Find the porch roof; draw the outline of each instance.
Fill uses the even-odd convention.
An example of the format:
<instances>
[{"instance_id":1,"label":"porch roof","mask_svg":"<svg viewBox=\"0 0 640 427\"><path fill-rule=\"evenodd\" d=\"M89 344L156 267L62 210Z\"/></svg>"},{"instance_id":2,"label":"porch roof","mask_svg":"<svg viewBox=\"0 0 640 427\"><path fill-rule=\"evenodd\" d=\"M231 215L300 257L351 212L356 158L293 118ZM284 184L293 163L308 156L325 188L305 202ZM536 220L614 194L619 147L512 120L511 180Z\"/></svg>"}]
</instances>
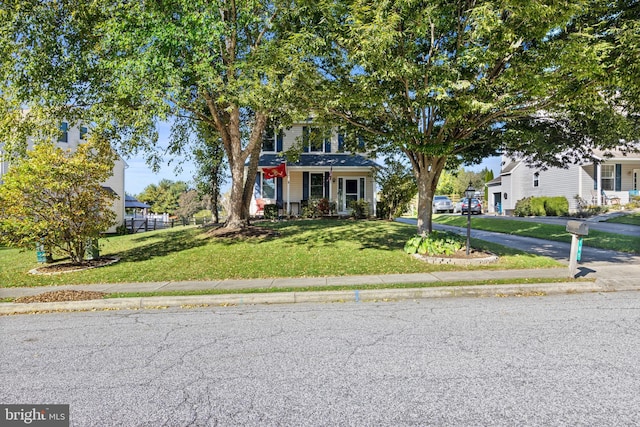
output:
<instances>
[{"instance_id":1,"label":"porch roof","mask_svg":"<svg viewBox=\"0 0 640 427\"><path fill-rule=\"evenodd\" d=\"M328 167L339 168L343 167L362 168L374 168L381 167L377 163L363 156L355 154L325 153L320 154L302 153L296 163L287 162L287 167ZM271 167L276 166L285 161L284 157L277 154L260 154L259 167Z\"/></svg>"},{"instance_id":2,"label":"porch roof","mask_svg":"<svg viewBox=\"0 0 640 427\"><path fill-rule=\"evenodd\" d=\"M139 201L133 197L128 195L125 195L125 208L138 208L142 209L146 208L150 208L151 206L145 203Z\"/></svg>"}]
</instances>

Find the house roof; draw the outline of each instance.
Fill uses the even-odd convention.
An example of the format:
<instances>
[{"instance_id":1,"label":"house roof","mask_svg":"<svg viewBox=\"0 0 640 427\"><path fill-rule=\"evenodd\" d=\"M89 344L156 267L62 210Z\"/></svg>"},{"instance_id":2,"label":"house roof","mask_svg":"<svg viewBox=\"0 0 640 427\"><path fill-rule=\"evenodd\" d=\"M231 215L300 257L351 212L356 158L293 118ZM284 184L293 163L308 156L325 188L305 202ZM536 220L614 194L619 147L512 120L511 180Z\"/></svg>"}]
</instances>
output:
<instances>
[{"instance_id":1,"label":"house roof","mask_svg":"<svg viewBox=\"0 0 640 427\"><path fill-rule=\"evenodd\" d=\"M511 173L521 162L519 161L513 161L508 164L501 170L500 175L507 175Z\"/></svg>"},{"instance_id":2,"label":"house roof","mask_svg":"<svg viewBox=\"0 0 640 427\"><path fill-rule=\"evenodd\" d=\"M485 182L485 186L489 187L493 186L497 186L501 185L501 176L498 176L498 177L491 180L486 183Z\"/></svg>"},{"instance_id":3,"label":"house roof","mask_svg":"<svg viewBox=\"0 0 640 427\"><path fill-rule=\"evenodd\" d=\"M361 155L353 154L327 153L318 154L302 153L296 163L287 162L287 167L330 167L337 168L341 167L364 168L374 168L381 167L377 163ZM260 154L259 167L271 167L276 166L286 161L283 157L277 154Z\"/></svg>"},{"instance_id":4,"label":"house roof","mask_svg":"<svg viewBox=\"0 0 640 427\"><path fill-rule=\"evenodd\" d=\"M133 197L128 195L125 195L125 208L139 208L141 209L150 208L151 206L145 203L139 201Z\"/></svg>"},{"instance_id":5,"label":"house roof","mask_svg":"<svg viewBox=\"0 0 640 427\"><path fill-rule=\"evenodd\" d=\"M600 150L593 150L593 158L600 160L636 160L640 158L640 144L636 149L637 151L629 150L625 151L621 150L606 150L608 151Z\"/></svg>"}]
</instances>

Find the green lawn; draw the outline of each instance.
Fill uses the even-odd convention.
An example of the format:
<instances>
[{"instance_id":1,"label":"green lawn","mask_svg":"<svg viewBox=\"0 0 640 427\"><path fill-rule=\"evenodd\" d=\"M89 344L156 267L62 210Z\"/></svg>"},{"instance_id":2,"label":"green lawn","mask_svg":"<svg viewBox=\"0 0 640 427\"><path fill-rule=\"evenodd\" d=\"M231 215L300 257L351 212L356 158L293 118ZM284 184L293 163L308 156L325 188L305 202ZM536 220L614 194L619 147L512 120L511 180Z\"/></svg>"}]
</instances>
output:
<instances>
[{"instance_id":1,"label":"green lawn","mask_svg":"<svg viewBox=\"0 0 640 427\"><path fill-rule=\"evenodd\" d=\"M570 243L571 239L571 235L566 232L565 226L514 220L472 217L471 224L472 228L521 236L544 238L548 240L565 242ZM637 237L611 233L603 232L595 230L590 230L589 235L584 238L584 245L597 248L640 254L640 241ZM434 222L442 224L462 227L466 227L467 221L467 217L459 216L442 215L434 218Z\"/></svg>"},{"instance_id":2,"label":"green lawn","mask_svg":"<svg viewBox=\"0 0 640 427\"><path fill-rule=\"evenodd\" d=\"M241 240L210 238L202 228L191 226L138 234L101 239L101 255L119 257L121 261L110 266L86 271L52 276L37 276L26 273L37 265L35 251L20 251L13 249L0 249L0 287L96 283L113 283L159 281L207 280L253 278L357 275L424 272L471 269L512 269L557 267L563 265L551 259L527 254L497 245L473 240L473 247L487 249L501 256L500 262L489 266L467 267L430 265L415 259L402 251L403 245L415 232L415 226L384 221L321 220L301 220L262 224L277 230L280 234L278 238Z\"/></svg>"},{"instance_id":3,"label":"green lawn","mask_svg":"<svg viewBox=\"0 0 640 427\"><path fill-rule=\"evenodd\" d=\"M634 225L640 226L640 212L636 212L634 213L622 216L612 218L606 221L607 222Z\"/></svg>"}]
</instances>

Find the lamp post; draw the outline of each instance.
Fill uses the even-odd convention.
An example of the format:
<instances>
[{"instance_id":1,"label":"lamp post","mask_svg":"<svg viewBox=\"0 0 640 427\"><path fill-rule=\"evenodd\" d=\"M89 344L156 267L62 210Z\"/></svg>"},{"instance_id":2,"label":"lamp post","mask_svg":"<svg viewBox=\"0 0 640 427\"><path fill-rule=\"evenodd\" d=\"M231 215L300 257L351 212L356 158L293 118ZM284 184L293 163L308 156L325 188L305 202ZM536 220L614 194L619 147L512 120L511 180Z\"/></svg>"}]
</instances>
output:
<instances>
[{"instance_id":1,"label":"lamp post","mask_svg":"<svg viewBox=\"0 0 640 427\"><path fill-rule=\"evenodd\" d=\"M475 193L475 189L472 185L472 182L470 181L468 186L465 191L465 195L467 199L467 205L468 209L467 214L467 230L466 251L466 255L469 256L470 254L470 245L471 223L471 200Z\"/></svg>"}]
</instances>

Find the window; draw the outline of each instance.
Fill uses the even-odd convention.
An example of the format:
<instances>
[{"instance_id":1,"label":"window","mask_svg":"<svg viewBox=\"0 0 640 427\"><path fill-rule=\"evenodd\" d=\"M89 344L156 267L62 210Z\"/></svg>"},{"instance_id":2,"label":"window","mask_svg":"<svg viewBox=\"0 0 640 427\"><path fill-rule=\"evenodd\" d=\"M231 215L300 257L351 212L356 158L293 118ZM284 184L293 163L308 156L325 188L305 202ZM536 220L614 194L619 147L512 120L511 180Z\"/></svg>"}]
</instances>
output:
<instances>
[{"instance_id":1,"label":"window","mask_svg":"<svg viewBox=\"0 0 640 427\"><path fill-rule=\"evenodd\" d=\"M533 187L538 187L539 185L539 172L535 172L533 176Z\"/></svg>"},{"instance_id":2,"label":"window","mask_svg":"<svg viewBox=\"0 0 640 427\"><path fill-rule=\"evenodd\" d=\"M615 165L601 165L601 189L604 191L614 191L615 187Z\"/></svg>"},{"instance_id":3,"label":"window","mask_svg":"<svg viewBox=\"0 0 640 427\"><path fill-rule=\"evenodd\" d=\"M276 182L275 178L265 179L263 177L262 188L262 198L269 199L275 199L276 197Z\"/></svg>"},{"instance_id":4,"label":"window","mask_svg":"<svg viewBox=\"0 0 640 427\"><path fill-rule=\"evenodd\" d=\"M310 199L319 199L324 197L324 175L321 173L310 173Z\"/></svg>"},{"instance_id":5,"label":"window","mask_svg":"<svg viewBox=\"0 0 640 427\"><path fill-rule=\"evenodd\" d=\"M267 152L276 152L276 139L275 130L271 127L267 127L264 133L262 143L262 151Z\"/></svg>"},{"instance_id":6,"label":"window","mask_svg":"<svg viewBox=\"0 0 640 427\"><path fill-rule=\"evenodd\" d=\"M330 131L319 128L304 126L303 129L303 149L308 152L325 152L325 148L326 146L330 144ZM330 149L326 150L326 151L330 151Z\"/></svg>"},{"instance_id":7,"label":"window","mask_svg":"<svg viewBox=\"0 0 640 427\"><path fill-rule=\"evenodd\" d=\"M80 140L85 140L87 135L88 131L87 127L81 126L80 129Z\"/></svg>"},{"instance_id":8,"label":"window","mask_svg":"<svg viewBox=\"0 0 640 427\"><path fill-rule=\"evenodd\" d=\"M66 122L62 122L59 129L60 129L61 133L58 140L60 142L68 143L68 123Z\"/></svg>"}]
</instances>

